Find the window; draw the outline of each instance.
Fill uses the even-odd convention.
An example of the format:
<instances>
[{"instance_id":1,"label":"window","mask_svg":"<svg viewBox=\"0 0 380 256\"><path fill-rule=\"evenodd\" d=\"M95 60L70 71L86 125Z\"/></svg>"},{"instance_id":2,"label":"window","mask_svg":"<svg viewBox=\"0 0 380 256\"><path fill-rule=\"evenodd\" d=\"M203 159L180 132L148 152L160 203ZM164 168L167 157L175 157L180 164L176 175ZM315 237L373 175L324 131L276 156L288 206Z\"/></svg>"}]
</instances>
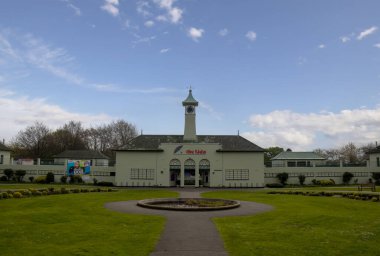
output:
<instances>
[{"instance_id":1,"label":"window","mask_svg":"<svg viewBox=\"0 0 380 256\"><path fill-rule=\"evenodd\" d=\"M225 171L225 179L228 180L248 180L249 178L249 170L247 169L229 169Z\"/></svg>"},{"instance_id":2,"label":"window","mask_svg":"<svg viewBox=\"0 0 380 256\"><path fill-rule=\"evenodd\" d=\"M94 171L93 174L94 176L115 176L115 172L99 171ZM113 174L114 172L114 175Z\"/></svg>"},{"instance_id":3,"label":"window","mask_svg":"<svg viewBox=\"0 0 380 256\"><path fill-rule=\"evenodd\" d=\"M287 162L287 166L290 167L295 167L296 166L296 162L292 161L288 161L290 162Z\"/></svg>"},{"instance_id":4,"label":"window","mask_svg":"<svg viewBox=\"0 0 380 256\"><path fill-rule=\"evenodd\" d=\"M109 172L110 176L115 176L116 174L116 172L110 172L110 174Z\"/></svg>"},{"instance_id":5,"label":"window","mask_svg":"<svg viewBox=\"0 0 380 256\"><path fill-rule=\"evenodd\" d=\"M0 160L0 164L3 164L4 158L3 154L2 156L1 154ZM378 160L379 160L379 159L378 158Z\"/></svg>"},{"instance_id":6,"label":"window","mask_svg":"<svg viewBox=\"0 0 380 256\"><path fill-rule=\"evenodd\" d=\"M306 167L307 166L307 162L305 161L300 161L302 162L297 162L297 167Z\"/></svg>"},{"instance_id":7,"label":"window","mask_svg":"<svg viewBox=\"0 0 380 256\"><path fill-rule=\"evenodd\" d=\"M377 159L377 167L380 167L380 158L378 156Z\"/></svg>"},{"instance_id":8,"label":"window","mask_svg":"<svg viewBox=\"0 0 380 256\"><path fill-rule=\"evenodd\" d=\"M130 177L131 179L148 180L152 180L154 179L155 171L154 169L146 169L132 168L131 170Z\"/></svg>"}]
</instances>

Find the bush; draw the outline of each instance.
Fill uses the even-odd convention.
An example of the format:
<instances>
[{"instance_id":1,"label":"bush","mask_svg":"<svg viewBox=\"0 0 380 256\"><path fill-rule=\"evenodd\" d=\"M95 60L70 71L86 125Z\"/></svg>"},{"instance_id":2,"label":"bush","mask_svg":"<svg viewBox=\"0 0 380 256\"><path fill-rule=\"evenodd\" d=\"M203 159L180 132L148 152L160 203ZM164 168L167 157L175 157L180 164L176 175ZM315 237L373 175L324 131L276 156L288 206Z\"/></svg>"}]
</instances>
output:
<instances>
[{"instance_id":1,"label":"bush","mask_svg":"<svg viewBox=\"0 0 380 256\"><path fill-rule=\"evenodd\" d=\"M7 180L11 180L12 176L14 175L14 171L11 169L5 169L3 172L4 174L7 178Z\"/></svg>"},{"instance_id":2,"label":"bush","mask_svg":"<svg viewBox=\"0 0 380 256\"><path fill-rule=\"evenodd\" d=\"M375 181L376 185L380 185L380 173L374 173L376 172L372 173L372 177Z\"/></svg>"},{"instance_id":3,"label":"bush","mask_svg":"<svg viewBox=\"0 0 380 256\"><path fill-rule=\"evenodd\" d=\"M93 184L96 185L97 185L98 181L96 178L93 178Z\"/></svg>"},{"instance_id":4,"label":"bush","mask_svg":"<svg viewBox=\"0 0 380 256\"><path fill-rule=\"evenodd\" d=\"M112 182L100 181L102 182L97 182L97 185L100 186L113 186L113 183Z\"/></svg>"},{"instance_id":5,"label":"bush","mask_svg":"<svg viewBox=\"0 0 380 256\"><path fill-rule=\"evenodd\" d=\"M298 176L299 182L301 186L304 185L305 179L306 179L305 175L301 174Z\"/></svg>"},{"instance_id":6,"label":"bush","mask_svg":"<svg viewBox=\"0 0 380 256\"><path fill-rule=\"evenodd\" d=\"M283 184L279 183L269 183L271 184L266 184L267 187L272 188L282 188L285 186Z\"/></svg>"},{"instance_id":7,"label":"bush","mask_svg":"<svg viewBox=\"0 0 380 256\"><path fill-rule=\"evenodd\" d=\"M1 197L5 199L8 198L8 193L6 192L2 192L1 195Z\"/></svg>"},{"instance_id":8,"label":"bush","mask_svg":"<svg viewBox=\"0 0 380 256\"><path fill-rule=\"evenodd\" d=\"M7 176L4 175L0 177L0 181L8 181L8 180Z\"/></svg>"},{"instance_id":9,"label":"bush","mask_svg":"<svg viewBox=\"0 0 380 256\"><path fill-rule=\"evenodd\" d=\"M16 170L15 173L16 178L18 182L22 182L23 179L26 174L26 171L24 170Z\"/></svg>"},{"instance_id":10,"label":"bush","mask_svg":"<svg viewBox=\"0 0 380 256\"><path fill-rule=\"evenodd\" d=\"M69 178L65 175L60 178L61 183L67 183L67 178Z\"/></svg>"},{"instance_id":11,"label":"bush","mask_svg":"<svg viewBox=\"0 0 380 256\"><path fill-rule=\"evenodd\" d=\"M48 172L46 176L46 183L54 183L54 174L52 172Z\"/></svg>"},{"instance_id":12,"label":"bush","mask_svg":"<svg viewBox=\"0 0 380 256\"><path fill-rule=\"evenodd\" d=\"M352 173L348 172L344 172L343 175L343 183L345 184L349 184L349 183L354 176Z\"/></svg>"},{"instance_id":13,"label":"bush","mask_svg":"<svg viewBox=\"0 0 380 256\"><path fill-rule=\"evenodd\" d=\"M13 195L14 198L22 198L22 194L19 192L14 192Z\"/></svg>"},{"instance_id":14,"label":"bush","mask_svg":"<svg viewBox=\"0 0 380 256\"><path fill-rule=\"evenodd\" d=\"M32 176L31 176L28 178L31 183L34 181L34 177Z\"/></svg>"},{"instance_id":15,"label":"bush","mask_svg":"<svg viewBox=\"0 0 380 256\"><path fill-rule=\"evenodd\" d=\"M35 180L36 183L42 184L46 183L46 176L38 176Z\"/></svg>"},{"instance_id":16,"label":"bush","mask_svg":"<svg viewBox=\"0 0 380 256\"><path fill-rule=\"evenodd\" d=\"M288 173L284 172L282 173L278 173L276 176L280 182L281 184L285 185L287 181L289 176Z\"/></svg>"},{"instance_id":17,"label":"bush","mask_svg":"<svg viewBox=\"0 0 380 256\"><path fill-rule=\"evenodd\" d=\"M61 189L61 194L68 194L70 191L63 187Z\"/></svg>"},{"instance_id":18,"label":"bush","mask_svg":"<svg viewBox=\"0 0 380 256\"><path fill-rule=\"evenodd\" d=\"M70 181L68 182L73 183L83 183L83 179L82 179L81 175L72 175L74 176L70 176Z\"/></svg>"}]
</instances>

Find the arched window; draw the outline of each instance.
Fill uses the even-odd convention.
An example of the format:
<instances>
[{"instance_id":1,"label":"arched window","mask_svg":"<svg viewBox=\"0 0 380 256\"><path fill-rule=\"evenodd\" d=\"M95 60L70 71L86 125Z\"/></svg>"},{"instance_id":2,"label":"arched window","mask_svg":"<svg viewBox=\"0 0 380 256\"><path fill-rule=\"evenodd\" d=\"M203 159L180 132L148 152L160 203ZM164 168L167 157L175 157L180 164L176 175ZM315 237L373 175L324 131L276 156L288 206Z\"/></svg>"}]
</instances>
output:
<instances>
[{"instance_id":1,"label":"arched window","mask_svg":"<svg viewBox=\"0 0 380 256\"><path fill-rule=\"evenodd\" d=\"M180 160L176 159L172 159L169 164L170 165L170 169L172 170L176 170L181 169L181 164Z\"/></svg>"},{"instance_id":2,"label":"arched window","mask_svg":"<svg viewBox=\"0 0 380 256\"><path fill-rule=\"evenodd\" d=\"M202 159L199 163L199 169L202 170L209 170L210 168L210 164L209 160L205 159Z\"/></svg>"},{"instance_id":3,"label":"arched window","mask_svg":"<svg viewBox=\"0 0 380 256\"><path fill-rule=\"evenodd\" d=\"M185 168L191 169L195 169L195 161L192 159L187 159L184 164L185 166Z\"/></svg>"}]
</instances>

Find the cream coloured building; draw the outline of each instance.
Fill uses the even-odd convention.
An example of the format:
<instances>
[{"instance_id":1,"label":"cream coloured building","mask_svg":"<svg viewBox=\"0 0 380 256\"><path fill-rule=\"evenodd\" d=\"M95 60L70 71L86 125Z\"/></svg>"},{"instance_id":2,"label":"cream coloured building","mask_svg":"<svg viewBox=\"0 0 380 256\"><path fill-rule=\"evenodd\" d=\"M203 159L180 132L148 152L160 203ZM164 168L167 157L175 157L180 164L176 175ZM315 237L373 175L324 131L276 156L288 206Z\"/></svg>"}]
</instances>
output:
<instances>
[{"instance_id":1,"label":"cream coloured building","mask_svg":"<svg viewBox=\"0 0 380 256\"><path fill-rule=\"evenodd\" d=\"M264 187L264 164L263 149L253 143L238 135L196 135L196 108L199 104L194 98L190 88L188 96L182 103L185 110L185 127L183 135L141 135L132 140L129 144L116 151L116 169L115 186L161 186L165 187L176 186L182 187L186 186L229 187Z\"/></svg>"}]
</instances>

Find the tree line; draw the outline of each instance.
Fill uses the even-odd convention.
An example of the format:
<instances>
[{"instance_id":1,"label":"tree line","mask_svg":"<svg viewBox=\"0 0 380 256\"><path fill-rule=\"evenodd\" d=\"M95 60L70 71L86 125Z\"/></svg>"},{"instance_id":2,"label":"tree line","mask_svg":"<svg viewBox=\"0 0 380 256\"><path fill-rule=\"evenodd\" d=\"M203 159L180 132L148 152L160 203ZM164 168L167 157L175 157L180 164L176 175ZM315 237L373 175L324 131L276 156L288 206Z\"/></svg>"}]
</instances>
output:
<instances>
[{"instance_id":1,"label":"tree line","mask_svg":"<svg viewBox=\"0 0 380 256\"><path fill-rule=\"evenodd\" d=\"M136 126L123 120L118 120L111 123L85 129L80 121L70 121L62 126L54 130L50 128L42 122L36 122L32 125L27 127L23 130L19 131L17 135L12 139L9 145L15 158L32 158L51 159L55 155L66 150L82 150L86 149L99 151L113 158L113 150L127 144L133 138L137 136L137 131Z\"/></svg>"},{"instance_id":2,"label":"tree line","mask_svg":"<svg viewBox=\"0 0 380 256\"><path fill-rule=\"evenodd\" d=\"M344 163L353 164L364 164L369 158L368 152L376 148L376 143L370 143L366 145L362 146L358 146L351 142L350 142L345 145L337 148L324 149L320 148L315 149L312 151L325 158L326 158L327 164L339 164L341 159ZM286 150L281 147L270 147L266 149L264 154L265 160L265 165L271 166L271 158ZM291 149L287 149L287 151L291 151Z\"/></svg>"}]
</instances>

